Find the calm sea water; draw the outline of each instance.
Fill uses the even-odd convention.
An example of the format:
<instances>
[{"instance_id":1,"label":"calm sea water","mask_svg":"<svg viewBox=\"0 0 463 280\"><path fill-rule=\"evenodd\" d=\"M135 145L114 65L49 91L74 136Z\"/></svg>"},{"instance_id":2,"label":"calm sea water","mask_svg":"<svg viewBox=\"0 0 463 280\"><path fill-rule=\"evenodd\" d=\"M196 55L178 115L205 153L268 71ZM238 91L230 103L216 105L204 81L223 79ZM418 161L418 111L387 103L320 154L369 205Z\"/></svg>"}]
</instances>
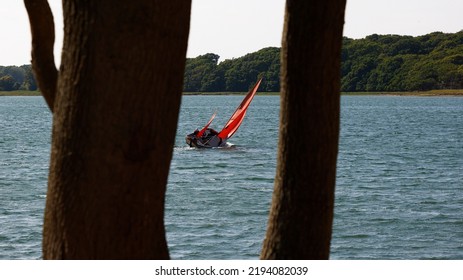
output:
<instances>
[{"instance_id":1,"label":"calm sea water","mask_svg":"<svg viewBox=\"0 0 463 280\"><path fill-rule=\"evenodd\" d=\"M342 97L341 135L337 182L335 214L331 259L463 259L463 98L451 97ZM220 129L241 100L242 96L184 96L166 197L166 228L171 257L175 259L257 259L265 233L275 171L278 130L279 97L256 97L241 128L231 141L236 146L226 149L200 150L185 147L184 135L205 124L214 110L219 111L212 127ZM50 143L51 116L41 97L0 97L0 259L36 259L41 257L41 231L46 190Z\"/></svg>"}]
</instances>

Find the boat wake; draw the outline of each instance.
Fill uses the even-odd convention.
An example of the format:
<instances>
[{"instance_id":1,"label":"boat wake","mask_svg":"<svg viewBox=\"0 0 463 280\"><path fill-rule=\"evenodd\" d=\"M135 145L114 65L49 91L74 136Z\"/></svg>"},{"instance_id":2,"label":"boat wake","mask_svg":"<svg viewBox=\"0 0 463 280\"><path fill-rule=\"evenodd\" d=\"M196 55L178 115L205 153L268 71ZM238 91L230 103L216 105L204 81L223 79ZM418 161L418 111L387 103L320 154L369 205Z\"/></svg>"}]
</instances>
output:
<instances>
[{"instance_id":1,"label":"boat wake","mask_svg":"<svg viewBox=\"0 0 463 280\"><path fill-rule=\"evenodd\" d=\"M221 149L235 149L237 146L234 144L229 142L225 142L227 143L223 146L219 147L216 148Z\"/></svg>"},{"instance_id":2,"label":"boat wake","mask_svg":"<svg viewBox=\"0 0 463 280\"><path fill-rule=\"evenodd\" d=\"M174 152L190 151L201 150L203 150L200 148L193 147L187 146L179 146L175 145L174 148ZM229 150L238 148L237 147L235 144L228 142L224 145L219 147L214 147L211 149Z\"/></svg>"},{"instance_id":3,"label":"boat wake","mask_svg":"<svg viewBox=\"0 0 463 280\"><path fill-rule=\"evenodd\" d=\"M186 146L174 146L174 152L185 151L191 150L195 150L197 148Z\"/></svg>"}]
</instances>

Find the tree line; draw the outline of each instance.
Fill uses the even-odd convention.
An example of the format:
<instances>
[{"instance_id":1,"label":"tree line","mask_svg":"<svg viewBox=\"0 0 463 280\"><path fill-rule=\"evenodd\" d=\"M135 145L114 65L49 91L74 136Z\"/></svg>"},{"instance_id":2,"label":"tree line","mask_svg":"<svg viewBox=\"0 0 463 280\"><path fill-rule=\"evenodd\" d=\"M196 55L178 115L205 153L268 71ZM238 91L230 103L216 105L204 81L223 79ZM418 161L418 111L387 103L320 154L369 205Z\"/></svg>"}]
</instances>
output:
<instances>
[{"instance_id":1,"label":"tree line","mask_svg":"<svg viewBox=\"0 0 463 280\"><path fill-rule=\"evenodd\" d=\"M343 38L341 73L341 90L346 92L367 91L421 91L437 89L463 89L463 30L457 33L447 34L440 32L436 32L421 36L378 35L374 34L362 39Z\"/></svg>"},{"instance_id":2,"label":"tree line","mask_svg":"<svg viewBox=\"0 0 463 280\"><path fill-rule=\"evenodd\" d=\"M421 36L381 35L374 34L362 39L353 39L344 37L341 55L341 90L345 92L384 91L415 91L439 89L463 89L463 31L455 33L448 33L436 32ZM187 58L184 76L183 92L246 92L260 77L264 78L259 90L269 92L280 92L280 48L268 47L238 58L229 59L219 62L219 54L209 53L193 58ZM33 76L30 65L0 67L0 90L6 91L17 90L36 90L37 86Z\"/></svg>"},{"instance_id":3,"label":"tree line","mask_svg":"<svg viewBox=\"0 0 463 280\"><path fill-rule=\"evenodd\" d=\"M23 65L21 66L0 66L0 91L28 90L33 91L37 90L37 85L33 75L31 65Z\"/></svg>"},{"instance_id":4,"label":"tree line","mask_svg":"<svg viewBox=\"0 0 463 280\"><path fill-rule=\"evenodd\" d=\"M228 59L218 63L220 57L216 54L210 53L193 58L187 58L184 79L184 92L245 92L249 90L259 78L264 77L259 89L260 91L275 92L279 92L280 88L280 48L272 47L268 47L236 59Z\"/></svg>"}]
</instances>

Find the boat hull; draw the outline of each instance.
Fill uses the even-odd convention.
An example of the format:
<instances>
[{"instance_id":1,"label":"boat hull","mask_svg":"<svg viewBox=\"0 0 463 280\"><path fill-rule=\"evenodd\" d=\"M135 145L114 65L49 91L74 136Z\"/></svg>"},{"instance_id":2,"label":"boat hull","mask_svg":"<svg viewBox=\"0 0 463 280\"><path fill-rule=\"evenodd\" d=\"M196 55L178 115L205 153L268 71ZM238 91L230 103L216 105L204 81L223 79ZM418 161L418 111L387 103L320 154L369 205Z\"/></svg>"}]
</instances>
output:
<instances>
[{"instance_id":1,"label":"boat hull","mask_svg":"<svg viewBox=\"0 0 463 280\"><path fill-rule=\"evenodd\" d=\"M186 145L187 143L190 147L201 148L210 148L225 147L227 144L227 142L222 140L217 136L216 135L209 138L203 137L199 138L193 133L188 135L185 137Z\"/></svg>"}]
</instances>

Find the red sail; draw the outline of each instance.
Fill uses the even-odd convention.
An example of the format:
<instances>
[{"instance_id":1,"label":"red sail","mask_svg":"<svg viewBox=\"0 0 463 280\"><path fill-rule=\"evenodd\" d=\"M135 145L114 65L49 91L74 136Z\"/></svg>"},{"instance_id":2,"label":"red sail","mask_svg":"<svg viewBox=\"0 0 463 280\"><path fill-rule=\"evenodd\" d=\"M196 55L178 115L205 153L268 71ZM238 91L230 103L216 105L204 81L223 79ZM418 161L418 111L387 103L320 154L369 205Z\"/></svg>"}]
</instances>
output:
<instances>
[{"instance_id":1,"label":"red sail","mask_svg":"<svg viewBox=\"0 0 463 280\"><path fill-rule=\"evenodd\" d=\"M229 139L238 129L243 120L247 110L262 80L261 78L252 89L248 93L231 117L222 130L218 135L222 139Z\"/></svg>"},{"instance_id":2,"label":"red sail","mask_svg":"<svg viewBox=\"0 0 463 280\"><path fill-rule=\"evenodd\" d=\"M202 136L208 127L212 122L216 115L216 112L214 112L214 113L206 125L198 132L197 136L198 138L202 137Z\"/></svg>"}]
</instances>

